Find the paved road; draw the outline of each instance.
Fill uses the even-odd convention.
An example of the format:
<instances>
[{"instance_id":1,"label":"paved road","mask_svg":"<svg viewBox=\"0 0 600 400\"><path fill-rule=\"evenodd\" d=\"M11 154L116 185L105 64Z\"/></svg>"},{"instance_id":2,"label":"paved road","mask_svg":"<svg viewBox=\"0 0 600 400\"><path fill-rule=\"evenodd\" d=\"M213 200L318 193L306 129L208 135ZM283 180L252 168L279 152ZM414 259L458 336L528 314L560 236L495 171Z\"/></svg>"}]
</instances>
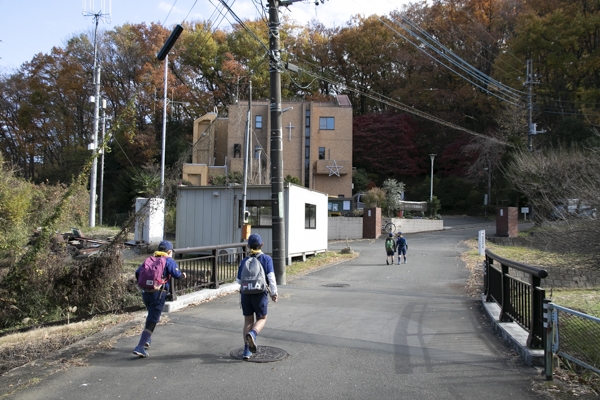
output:
<instances>
[{"instance_id":1,"label":"paved road","mask_svg":"<svg viewBox=\"0 0 600 400\"><path fill-rule=\"evenodd\" d=\"M280 302L270 304L269 320L258 341L259 346L273 346L287 351L291 356L281 361L270 363L252 363L233 359L228 355L242 344L242 317L237 295L231 295L168 315L171 323L157 327L148 360L136 358L131 353L138 337L119 339L114 348L90 357L88 366L71 368L53 375L13 396L21 400L42 399L168 398L173 399L240 399L245 398L286 399L524 399L541 398L531 391L532 381L541 379L536 370L523 365L491 331L482 314L480 302L465 295L464 286L468 273L457 256L466 249L461 240L474 237L483 226L492 234L494 227L481 220L449 218L444 223L451 228L440 232L407 235L409 246L409 264L385 266L384 241L356 241L351 244L361 257L295 279L280 289ZM350 285L345 287L323 286L331 283ZM336 243L331 248L343 248L346 243Z\"/></svg>"}]
</instances>

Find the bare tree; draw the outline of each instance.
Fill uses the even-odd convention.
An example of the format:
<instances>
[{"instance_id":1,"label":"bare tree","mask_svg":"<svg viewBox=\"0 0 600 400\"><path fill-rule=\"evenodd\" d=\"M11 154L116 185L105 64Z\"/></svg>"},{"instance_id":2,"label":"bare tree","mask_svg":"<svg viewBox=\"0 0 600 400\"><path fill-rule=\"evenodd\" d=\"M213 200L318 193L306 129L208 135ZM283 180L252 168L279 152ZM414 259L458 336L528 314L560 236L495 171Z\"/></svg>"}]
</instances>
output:
<instances>
[{"instance_id":1,"label":"bare tree","mask_svg":"<svg viewBox=\"0 0 600 400\"><path fill-rule=\"evenodd\" d=\"M600 205L600 148L572 148L568 150L558 148L540 153L533 153L523 150L515 154L513 160L505 171L507 177L528 199L534 210L537 223L545 228L534 234L534 238L537 243L567 252L577 252L597 258L597 249L600 244L600 222L595 217L595 208Z\"/></svg>"}]
</instances>

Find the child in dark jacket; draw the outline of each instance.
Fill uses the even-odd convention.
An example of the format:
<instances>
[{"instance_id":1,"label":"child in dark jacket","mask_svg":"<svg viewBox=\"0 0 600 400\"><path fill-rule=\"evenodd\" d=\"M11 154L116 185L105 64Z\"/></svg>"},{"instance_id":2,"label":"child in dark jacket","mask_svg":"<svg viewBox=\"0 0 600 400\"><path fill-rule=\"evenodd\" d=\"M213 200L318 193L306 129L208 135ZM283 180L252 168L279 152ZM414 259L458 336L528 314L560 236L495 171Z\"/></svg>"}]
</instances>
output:
<instances>
[{"instance_id":1,"label":"child in dark jacket","mask_svg":"<svg viewBox=\"0 0 600 400\"><path fill-rule=\"evenodd\" d=\"M149 356L146 350L151 344L151 336L161 316L169 289L170 289L168 281L169 277L178 279L185 278L186 274L180 271L177 264L173 259L173 246L171 242L166 240L160 242L158 249L153 256L156 257L167 257L165 266L163 272L163 281L167 281L158 289L142 289L142 298L148 312L145 324L145 328L142 333L138 344L132 353L144 359ZM136 280L137 282L143 262L136 271Z\"/></svg>"}]
</instances>

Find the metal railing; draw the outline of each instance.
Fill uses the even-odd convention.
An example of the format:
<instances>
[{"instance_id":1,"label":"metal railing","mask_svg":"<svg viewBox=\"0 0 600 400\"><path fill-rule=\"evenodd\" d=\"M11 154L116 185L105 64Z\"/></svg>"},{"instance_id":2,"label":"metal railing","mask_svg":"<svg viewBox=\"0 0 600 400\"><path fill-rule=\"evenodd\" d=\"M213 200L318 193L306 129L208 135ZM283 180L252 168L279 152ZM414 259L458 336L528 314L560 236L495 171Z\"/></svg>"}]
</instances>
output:
<instances>
[{"instance_id":1,"label":"metal railing","mask_svg":"<svg viewBox=\"0 0 600 400\"><path fill-rule=\"evenodd\" d=\"M247 248L245 242L189 248L185 248L173 249L177 258L175 259L181 271L186 273L186 278L178 280L172 278L170 282L172 290L172 297L168 300L176 300L176 296L207 288L218 288L221 284L235 281L237 275L239 263L246 255ZM182 259L178 256L184 256Z\"/></svg>"},{"instance_id":2,"label":"metal railing","mask_svg":"<svg viewBox=\"0 0 600 400\"><path fill-rule=\"evenodd\" d=\"M486 249L485 253L484 276L484 292L486 301L495 301L501 308L499 321L504 322L515 322L525 329L529 334L526 345L531 349L544 348L546 337L544 330L543 311L543 301L545 297L545 290L540 287L542 278L549 276L546 270L523 264L500 257ZM510 268L524 273L529 279L525 281L510 275Z\"/></svg>"},{"instance_id":3,"label":"metal railing","mask_svg":"<svg viewBox=\"0 0 600 400\"><path fill-rule=\"evenodd\" d=\"M553 360L553 355L557 355L595 373L600 375L600 318L596 317L552 303L548 300L544 300L544 306L547 323L545 347L545 374L547 380L552 380L554 367Z\"/></svg>"}]
</instances>

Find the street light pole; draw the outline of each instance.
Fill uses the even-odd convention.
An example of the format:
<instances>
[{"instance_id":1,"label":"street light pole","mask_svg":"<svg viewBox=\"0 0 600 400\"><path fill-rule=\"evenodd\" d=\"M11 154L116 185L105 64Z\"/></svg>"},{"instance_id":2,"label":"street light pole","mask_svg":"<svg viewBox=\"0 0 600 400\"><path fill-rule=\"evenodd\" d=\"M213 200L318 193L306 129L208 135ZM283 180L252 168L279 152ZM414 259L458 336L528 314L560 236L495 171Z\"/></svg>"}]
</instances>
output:
<instances>
[{"instance_id":1,"label":"street light pole","mask_svg":"<svg viewBox=\"0 0 600 400\"><path fill-rule=\"evenodd\" d=\"M431 161L431 173L430 192L430 202L432 201L433 195L433 175L434 159L436 155L437 154L429 154Z\"/></svg>"}]
</instances>

